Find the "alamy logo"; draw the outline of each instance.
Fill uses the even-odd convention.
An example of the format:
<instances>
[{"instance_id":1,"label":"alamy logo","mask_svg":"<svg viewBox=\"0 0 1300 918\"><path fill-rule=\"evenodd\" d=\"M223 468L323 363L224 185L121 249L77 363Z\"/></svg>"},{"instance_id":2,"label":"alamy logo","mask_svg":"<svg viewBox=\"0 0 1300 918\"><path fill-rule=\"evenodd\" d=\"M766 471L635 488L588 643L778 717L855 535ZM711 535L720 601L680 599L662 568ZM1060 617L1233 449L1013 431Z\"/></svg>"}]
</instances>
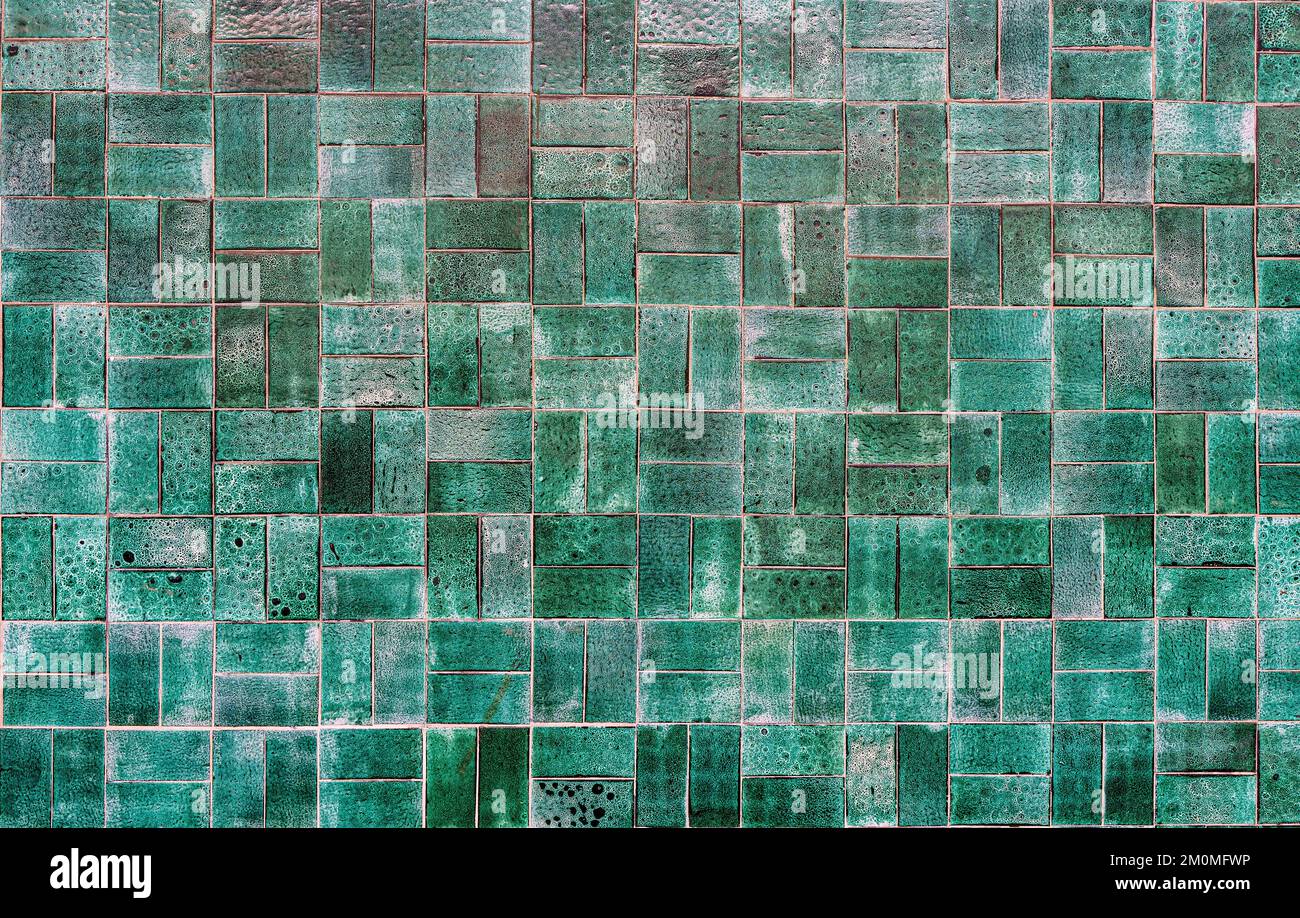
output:
<instances>
[{"instance_id":1,"label":"alamy logo","mask_svg":"<svg viewBox=\"0 0 1300 918\"><path fill-rule=\"evenodd\" d=\"M895 654L891 660L891 687L907 689L925 689L940 693L949 688L977 693L982 700L992 700L1000 696L1000 658L998 654L931 651L927 652L923 644L912 646L910 653L905 651Z\"/></svg>"},{"instance_id":2,"label":"alamy logo","mask_svg":"<svg viewBox=\"0 0 1300 918\"><path fill-rule=\"evenodd\" d=\"M166 301L189 300L214 298L219 301L240 301L248 305L260 304L260 264L256 262L226 262L218 264L188 260L179 255L172 262L157 262L152 269L152 292L154 297Z\"/></svg>"},{"instance_id":3,"label":"alamy logo","mask_svg":"<svg viewBox=\"0 0 1300 918\"><path fill-rule=\"evenodd\" d=\"M148 898L151 893L151 855L105 855L81 854L78 848L73 847L68 855L57 855L50 860L51 867L50 886L54 889L130 889L134 898Z\"/></svg>"},{"instance_id":4,"label":"alamy logo","mask_svg":"<svg viewBox=\"0 0 1300 918\"><path fill-rule=\"evenodd\" d=\"M1152 265L1149 261L1114 259L1076 258L1070 254L1043 267L1046 278L1044 293L1057 301L1080 303L1124 304L1134 306L1150 306L1154 301L1154 291Z\"/></svg>"},{"instance_id":5,"label":"alamy logo","mask_svg":"<svg viewBox=\"0 0 1300 918\"><path fill-rule=\"evenodd\" d=\"M105 655L100 653L53 652L48 654L32 651L15 653L6 649L2 657L4 674L3 685L5 689L80 689L86 698L104 698L106 667Z\"/></svg>"},{"instance_id":6,"label":"alamy logo","mask_svg":"<svg viewBox=\"0 0 1300 918\"><path fill-rule=\"evenodd\" d=\"M598 395L595 422L599 428L683 429L686 440L697 440L703 435L702 427L704 414L695 393L638 393L628 387L620 387L617 394L607 391Z\"/></svg>"}]
</instances>

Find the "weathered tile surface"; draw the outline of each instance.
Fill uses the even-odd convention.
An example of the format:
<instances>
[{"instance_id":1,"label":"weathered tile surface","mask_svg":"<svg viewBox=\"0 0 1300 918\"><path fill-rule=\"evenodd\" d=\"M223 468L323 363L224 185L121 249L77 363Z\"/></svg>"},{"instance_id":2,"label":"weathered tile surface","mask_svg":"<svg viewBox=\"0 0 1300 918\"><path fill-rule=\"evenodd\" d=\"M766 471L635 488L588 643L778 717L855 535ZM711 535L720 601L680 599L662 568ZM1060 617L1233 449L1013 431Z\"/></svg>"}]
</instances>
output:
<instances>
[{"instance_id":1,"label":"weathered tile surface","mask_svg":"<svg viewBox=\"0 0 1300 918\"><path fill-rule=\"evenodd\" d=\"M0 826L601 826L1124 825L1300 822L1300 50L1300 3L1226 0L286 0L9 0L0 23L0 651Z\"/></svg>"}]
</instances>

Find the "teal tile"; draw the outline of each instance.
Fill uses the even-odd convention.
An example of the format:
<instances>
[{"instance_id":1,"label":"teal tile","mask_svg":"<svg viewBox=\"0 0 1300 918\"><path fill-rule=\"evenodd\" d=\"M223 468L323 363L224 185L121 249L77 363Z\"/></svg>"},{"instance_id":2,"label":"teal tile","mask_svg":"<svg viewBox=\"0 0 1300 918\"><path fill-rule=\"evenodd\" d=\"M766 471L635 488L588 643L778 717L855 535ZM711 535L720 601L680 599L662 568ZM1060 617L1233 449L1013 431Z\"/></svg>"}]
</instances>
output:
<instances>
[{"instance_id":1,"label":"teal tile","mask_svg":"<svg viewBox=\"0 0 1300 918\"><path fill-rule=\"evenodd\" d=\"M658 0L203 2L8 3L0 123L0 606L5 654L0 714L0 825L502 827L1278 824L1295 822L1300 472L1297 293L1300 18L1290 4L1177 0L902 0L701 2Z\"/></svg>"}]
</instances>

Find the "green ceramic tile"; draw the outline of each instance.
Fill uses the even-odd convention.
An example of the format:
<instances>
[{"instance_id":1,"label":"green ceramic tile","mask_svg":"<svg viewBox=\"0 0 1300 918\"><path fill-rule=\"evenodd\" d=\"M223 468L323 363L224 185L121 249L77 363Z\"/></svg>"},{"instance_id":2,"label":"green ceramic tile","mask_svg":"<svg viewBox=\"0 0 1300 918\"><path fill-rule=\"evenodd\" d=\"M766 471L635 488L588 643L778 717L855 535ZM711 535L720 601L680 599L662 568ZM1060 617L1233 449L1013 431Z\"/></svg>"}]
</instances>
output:
<instances>
[{"instance_id":1,"label":"green ceramic tile","mask_svg":"<svg viewBox=\"0 0 1300 918\"><path fill-rule=\"evenodd\" d=\"M5 654L0 714L0 826L512 826L1183 825L1296 822L1300 549L1300 392L1291 363L1300 337L1297 117L1300 20L1289 4L1182 0L849 0L706 0L262 2L15 0L4 7L5 67L0 119L0 606Z\"/></svg>"}]
</instances>

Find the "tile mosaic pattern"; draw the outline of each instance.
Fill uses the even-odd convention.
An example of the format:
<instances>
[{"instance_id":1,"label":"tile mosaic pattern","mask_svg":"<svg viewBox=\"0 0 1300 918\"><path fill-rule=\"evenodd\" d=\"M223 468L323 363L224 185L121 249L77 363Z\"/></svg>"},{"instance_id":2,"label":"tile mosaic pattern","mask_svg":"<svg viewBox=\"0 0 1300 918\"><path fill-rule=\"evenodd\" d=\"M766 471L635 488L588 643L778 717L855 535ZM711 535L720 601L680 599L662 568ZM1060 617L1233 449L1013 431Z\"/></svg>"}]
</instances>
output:
<instances>
[{"instance_id":1,"label":"tile mosaic pattern","mask_svg":"<svg viewBox=\"0 0 1300 918\"><path fill-rule=\"evenodd\" d=\"M5 0L0 45L0 296L3 318L0 502L0 824L11 826L623 826L1294 823L1300 821L1300 76L1300 3L1106 0L100 0Z\"/></svg>"}]
</instances>

